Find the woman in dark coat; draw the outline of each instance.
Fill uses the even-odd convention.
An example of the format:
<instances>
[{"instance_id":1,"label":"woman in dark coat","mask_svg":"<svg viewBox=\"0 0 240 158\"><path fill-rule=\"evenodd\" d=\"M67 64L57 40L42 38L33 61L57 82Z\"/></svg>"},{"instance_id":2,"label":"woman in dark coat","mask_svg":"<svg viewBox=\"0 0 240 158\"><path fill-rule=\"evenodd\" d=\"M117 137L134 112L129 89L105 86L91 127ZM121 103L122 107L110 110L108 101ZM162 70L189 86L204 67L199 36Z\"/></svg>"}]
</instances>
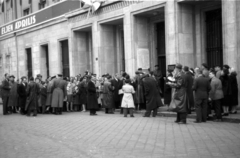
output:
<instances>
[{"instance_id":1,"label":"woman in dark coat","mask_svg":"<svg viewBox=\"0 0 240 158\"><path fill-rule=\"evenodd\" d=\"M82 105L82 111L85 112L86 111L87 97L87 91L86 78L83 78L83 79L80 84L79 87L79 93L80 101L80 105Z\"/></svg>"},{"instance_id":2,"label":"woman in dark coat","mask_svg":"<svg viewBox=\"0 0 240 158\"><path fill-rule=\"evenodd\" d=\"M27 100L25 110L27 110L27 116L31 116L30 115L33 110L34 114L33 116L37 116L38 100L38 96L40 92L39 86L38 84L34 82L34 78L32 77L30 77L30 81L27 87Z\"/></svg>"},{"instance_id":3,"label":"woman in dark coat","mask_svg":"<svg viewBox=\"0 0 240 158\"><path fill-rule=\"evenodd\" d=\"M237 114L238 98L238 87L237 78L237 74L235 70L231 69L231 72L229 77L230 77L231 90L232 92L230 102L231 100L231 112L229 113L233 114Z\"/></svg>"},{"instance_id":4,"label":"woman in dark coat","mask_svg":"<svg viewBox=\"0 0 240 158\"><path fill-rule=\"evenodd\" d=\"M137 106L135 107L139 107L139 110L144 109L146 108L145 104L144 91L142 77L141 78L142 74L142 73L137 71L136 74L135 79L135 83L134 83L136 88L135 89L136 92L134 96L135 97L134 101L135 99L135 103Z\"/></svg>"},{"instance_id":5,"label":"woman in dark coat","mask_svg":"<svg viewBox=\"0 0 240 158\"><path fill-rule=\"evenodd\" d=\"M9 96L8 106L11 110L12 108L12 112L16 113L18 105L18 95L17 91L18 87L18 83L14 81L15 77L13 76L14 75L10 76L10 83L9 81L11 88Z\"/></svg>"},{"instance_id":6,"label":"woman in dark coat","mask_svg":"<svg viewBox=\"0 0 240 158\"><path fill-rule=\"evenodd\" d=\"M105 109L105 113L108 114L113 114L114 104L114 88L111 83L111 81L110 81L112 77L110 76L108 76L106 81L104 82L103 89L103 106Z\"/></svg>"},{"instance_id":7,"label":"woman in dark coat","mask_svg":"<svg viewBox=\"0 0 240 158\"><path fill-rule=\"evenodd\" d=\"M168 108L171 102L172 92L172 87L169 85L165 83L170 82L168 78L169 77L173 77L173 76L170 70L168 70L167 73L167 78L165 78L164 91L164 104L168 106Z\"/></svg>"},{"instance_id":8,"label":"woman in dark coat","mask_svg":"<svg viewBox=\"0 0 240 158\"><path fill-rule=\"evenodd\" d=\"M91 75L87 76L87 107L90 111L90 115L92 116L93 115L97 115L96 112L99 108L97 98L97 94L95 85L91 80L91 76L89 76Z\"/></svg>"},{"instance_id":9,"label":"woman in dark coat","mask_svg":"<svg viewBox=\"0 0 240 158\"><path fill-rule=\"evenodd\" d=\"M223 112L224 112L223 116L228 116L229 112L229 108L231 104L230 105L231 93L232 95L231 87L231 83L229 75L229 67L225 66L224 65L223 72L223 73L221 77L220 78L220 79L222 83L222 85L224 97L222 100Z\"/></svg>"}]
</instances>

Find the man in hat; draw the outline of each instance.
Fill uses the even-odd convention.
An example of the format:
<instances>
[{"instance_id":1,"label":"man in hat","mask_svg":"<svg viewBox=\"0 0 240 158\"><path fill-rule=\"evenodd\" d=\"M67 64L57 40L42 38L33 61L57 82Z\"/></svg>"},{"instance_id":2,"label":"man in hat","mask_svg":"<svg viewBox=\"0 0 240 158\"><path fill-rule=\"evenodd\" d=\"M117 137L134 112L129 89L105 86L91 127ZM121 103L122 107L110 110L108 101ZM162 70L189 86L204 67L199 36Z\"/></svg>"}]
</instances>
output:
<instances>
[{"instance_id":1,"label":"man in hat","mask_svg":"<svg viewBox=\"0 0 240 158\"><path fill-rule=\"evenodd\" d=\"M136 108L137 110L141 110L146 109L146 107L144 95L143 81L142 80L143 73L141 68L139 68L137 72L134 74L136 74L135 79L135 100Z\"/></svg>"},{"instance_id":2,"label":"man in hat","mask_svg":"<svg viewBox=\"0 0 240 158\"><path fill-rule=\"evenodd\" d=\"M155 78L158 83L159 88L161 89L161 82L163 75L162 77L162 73L160 69L159 70L159 65L155 65L155 71L154 69L153 74Z\"/></svg>"},{"instance_id":3,"label":"man in hat","mask_svg":"<svg viewBox=\"0 0 240 158\"><path fill-rule=\"evenodd\" d=\"M208 101L209 95L208 97L209 92L211 89L210 83L208 78L202 75L199 75L199 77L195 78L194 83L192 88L195 92L195 96L196 110L196 114L197 114L195 123L197 123L206 122L207 118L208 105ZM203 72L200 68L198 73L200 74L204 73Z\"/></svg>"},{"instance_id":4,"label":"man in hat","mask_svg":"<svg viewBox=\"0 0 240 158\"><path fill-rule=\"evenodd\" d=\"M147 74L143 76L142 77L143 83L145 91L144 92L146 100L146 111L143 117L150 117L152 110L153 112L152 117L156 117L157 113L157 111L158 107L163 106L161 99L159 88L156 81L153 77L151 77Z\"/></svg>"},{"instance_id":5,"label":"man in hat","mask_svg":"<svg viewBox=\"0 0 240 158\"><path fill-rule=\"evenodd\" d=\"M27 98L25 110L27 110L27 116L30 116L32 111L33 111L33 116L37 116L38 100L38 96L40 92L40 90L38 84L34 82L34 78L32 77L29 78L29 83L27 87Z\"/></svg>"},{"instance_id":6,"label":"man in hat","mask_svg":"<svg viewBox=\"0 0 240 158\"><path fill-rule=\"evenodd\" d=\"M191 109L193 108L194 104L193 92L192 88L194 79L193 78L191 72L189 71L189 67L185 66L184 65L183 71L185 75L184 75L186 83L187 100L187 104L188 114L191 114Z\"/></svg>"},{"instance_id":7,"label":"man in hat","mask_svg":"<svg viewBox=\"0 0 240 158\"><path fill-rule=\"evenodd\" d=\"M3 105L3 115L7 115L8 113L8 109L7 109L9 98L10 91L11 87L9 83L9 75L7 72L5 75L5 78L2 82L1 90Z\"/></svg>"},{"instance_id":8,"label":"man in hat","mask_svg":"<svg viewBox=\"0 0 240 158\"><path fill-rule=\"evenodd\" d=\"M9 96L8 107L11 114L11 112L15 113L19 110L17 110L18 104L18 95L17 91L18 87L18 83L16 82L15 81L15 77L16 76L12 75L9 77L10 83L9 81L11 88Z\"/></svg>"},{"instance_id":9,"label":"man in hat","mask_svg":"<svg viewBox=\"0 0 240 158\"><path fill-rule=\"evenodd\" d=\"M25 107L27 96L26 89L27 91L27 77L23 76L22 78L21 76L21 81L18 87L19 102L20 112L22 115L26 114Z\"/></svg>"},{"instance_id":10,"label":"man in hat","mask_svg":"<svg viewBox=\"0 0 240 158\"><path fill-rule=\"evenodd\" d=\"M63 103L65 96L66 98L67 93L66 89L67 85L67 82L64 80L63 79L61 74L56 75L58 76L57 79L53 80L52 93L52 99L51 104L52 108L56 109L55 110L55 114L57 115L62 114Z\"/></svg>"},{"instance_id":11,"label":"man in hat","mask_svg":"<svg viewBox=\"0 0 240 158\"><path fill-rule=\"evenodd\" d=\"M91 79L92 78L91 75L87 75L87 107L90 111L90 115L92 116L97 115L96 112L99 108L97 98L97 94L95 85Z\"/></svg>"},{"instance_id":12,"label":"man in hat","mask_svg":"<svg viewBox=\"0 0 240 158\"><path fill-rule=\"evenodd\" d=\"M167 84L171 86L173 88L175 88L174 96L172 100L172 101L176 107L176 108L173 109L174 112L177 112L177 118L175 122L178 123L182 124L186 124L187 112L187 101L186 86L186 82L184 76L184 74L182 70L182 65L180 64L176 64L175 69L175 81L173 82L168 82Z\"/></svg>"},{"instance_id":13,"label":"man in hat","mask_svg":"<svg viewBox=\"0 0 240 158\"><path fill-rule=\"evenodd\" d=\"M48 78L47 91L47 96L46 103L47 111L49 112L51 107L52 99L52 92L53 82L56 77L57 76L53 76Z\"/></svg>"},{"instance_id":14,"label":"man in hat","mask_svg":"<svg viewBox=\"0 0 240 158\"><path fill-rule=\"evenodd\" d=\"M119 96L119 92L120 88L119 87L121 83L119 82L121 82L119 78L121 76L116 73L114 77L111 81L112 86L114 87L114 100L115 108L118 109L120 108L121 101L121 97Z\"/></svg>"}]
</instances>

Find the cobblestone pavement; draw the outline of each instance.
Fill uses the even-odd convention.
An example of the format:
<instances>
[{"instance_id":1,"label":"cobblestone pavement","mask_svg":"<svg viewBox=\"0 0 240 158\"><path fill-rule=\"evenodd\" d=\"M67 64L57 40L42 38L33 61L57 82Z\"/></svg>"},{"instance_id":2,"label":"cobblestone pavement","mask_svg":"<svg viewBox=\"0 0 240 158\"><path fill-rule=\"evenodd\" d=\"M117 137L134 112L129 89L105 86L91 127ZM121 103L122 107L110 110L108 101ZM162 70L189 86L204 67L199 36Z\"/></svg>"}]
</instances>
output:
<instances>
[{"instance_id":1,"label":"cobblestone pavement","mask_svg":"<svg viewBox=\"0 0 240 158\"><path fill-rule=\"evenodd\" d=\"M210 158L214 157L219 158L240 158L240 125L232 123L220 123L210 122L199 124L193 123L193 119L189 119L187 125L181 125L174 123L174 118L168 117L144 118L139 114L135 114L135 118L124 118L121 114L107 115L102 112L98 112L98 116L89 116L89 113L78 112L66 113L62 116L48 115L39 115L36 117L28 117L17 114L4 116L0 113L0 158L91 158L148 158L152 157L157 158Z\"/></svg>"}]
</instances>

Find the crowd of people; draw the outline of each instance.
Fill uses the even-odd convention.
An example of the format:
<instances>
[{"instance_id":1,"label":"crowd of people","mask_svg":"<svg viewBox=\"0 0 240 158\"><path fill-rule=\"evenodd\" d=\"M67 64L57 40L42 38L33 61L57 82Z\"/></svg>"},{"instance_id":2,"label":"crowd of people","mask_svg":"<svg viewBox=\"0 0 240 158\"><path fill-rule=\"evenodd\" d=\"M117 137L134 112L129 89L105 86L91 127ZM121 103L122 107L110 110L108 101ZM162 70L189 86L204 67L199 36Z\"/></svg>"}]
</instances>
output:
<instances>
[{"instance_id":1,"label":"crowd of people","mask_svg":"<svg viewBox=\"0 0 240 158\"><path fill-rule=\"evenodd\" d=\"M129 113L130 117L134 117L133 113L134 109L146 109L147 111L144 117L149 117L151 113L150 111L154 109L153 116L154 118L157 114L157 107L162 106L159 86L155 79L151 78L151 76L143 73L143 69L139 68L133 80L126 72L122 71L112 76L108 74L105 74L98 78L96 75L86 71L84 75L78 75L75 77L64 77L60 74L50 77L43 82L42 75L38 74L35 79L31 76L28 80L24 75L20 80L16 80L14 75L5 74L5 78L2 82L1 89L1 94L3 102L3 114L5 115L15 113L20 113L29 116L33 113L33 116L37 116L38 113L48 114L49 113L60 115L64 112L83 111L89 110L91 115L97 115L95 112L104 107L106 114L114 114L116 109L121 109L120 111L126 118ZM155 76L161 75L158 70L155 70ZM150 98L148 103L145 98ZM145 87L142 85L144 80ZM153 94L153 90L155 90Z\"/></svg>"},{"instance_id":2,"label":"crowd of people","mask_svg":"<svg viewBox=\"0 0 240 158\"><path fill-rule=\"evenodd\" d=\"M48 114L50 113L60 115L64 112L82 111L83 112L89 110L91 116L97 115L96 112L100 109L104 109L106 114L114 114L118 108L125 118L130 113L130 117L134 117L134 110L146 110L143 117L156 117L158 108L162 106L167 105L171 111L177 112L177 116L176 123L186 124L187 115L196 110L196 123L206 122L210 117L217 121L222 121L222 116L226 116L237 113L238 95L237 74L235 70L226 65L221 69L219 65L209 69L206 63L201 66L194 69L180 64L176 64L174 69L167 70L167 74L164 78L157 64L155 67L154 71L149 70L144 72L141 67L136 71L134 76L130 77L130 75L123 71L114 75L105 74L100 77L87 71L82 75L78 75L75 77L64 77L60 74L50 77L44 81L39 73L35 78L31 77L28 79L24 76L16 81L14 75L5 74L5 78L2 82L1 87L1 95L3 102L3 114L21 113L23 115L31 116L32 112L34 117L39 113Z\"/></svg>"}]
</instances>

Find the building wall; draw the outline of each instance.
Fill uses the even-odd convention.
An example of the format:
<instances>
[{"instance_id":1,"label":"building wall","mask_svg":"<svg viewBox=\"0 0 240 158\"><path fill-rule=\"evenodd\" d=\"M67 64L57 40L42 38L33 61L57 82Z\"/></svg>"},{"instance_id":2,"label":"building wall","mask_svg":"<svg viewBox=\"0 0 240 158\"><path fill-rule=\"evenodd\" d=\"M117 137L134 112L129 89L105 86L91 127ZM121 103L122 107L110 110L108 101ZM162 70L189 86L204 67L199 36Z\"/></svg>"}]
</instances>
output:
<instances>
[{"instance_id":1,"label":"building wall","mask_svg":"<svg viewBox=\"0 0 240 158\"><path fill-rule=\"evenodd\" d=\"M44 26L40 26L37 30L36 27L34 30L26 32L18 33L16 37L11 37L1 41L0 42L1 53L3 54L3 67L0 67L1 74L3 74L7 72L14 75L18 78L22 76L27 76L26 48L32 48L32 55L33 77L40 73L45 74L41 70L41 64L43 64L41 61L41 45L48 44L49 54L49 61L50 75L55 75L58 73L62 73L61 57L61 53L59 45L59 41L63 39L68 39L68 33L66 30L67 26L67 22L65 21L57 24L42 28ZM6 55L9 51L11 54L11 63L8 67ZM18 56L16 50L16 42L17 40ZM0 79L3 79L3 75L1 75ZM47 76L43 76L44 80ZM17 58L18 60L18 66L17 66ZM18 69L18 74L17 72Z\"/></svg>"},{"instance_id":2,"label":"building wall","mask_svg":"<svg viewBox=\"0 0 240 158\"><path fill-rule=\"evenodd\" d=\"M219 3L212 2L199 4L179 3L176 1L166 1L162 1L132 2L128 1L116 3L104 6L94 14L82 10L78 10L65 15L66 19L59 23L47 27L41 26L23 32L17 33L17 38L11 37L1 40L1 53L11 52L11 66L7 66L7 61L5 55L3 55L3 65L0 69L1 72L10 72L17 76L17 60L19 67L19 77L27 74L26 67L26 56L25 49L31 47L33 55L33 63L34 75L41 73L40 50L40 45L47 43L49 47L50 75L54 75L58 73L62 73L61 64L61 52L59 48L59 40L69 38L70 75L77 75L87 69L98 75L105 73L113 74L120 71L120 63L119 46L117 42L118 35L116 26L120 19L124 29L124 36L125 62L126 70L132 77L138 67L152 68L157 64L154 25L154 21L149 15L149 11L157 11L164 12L158 17L158 21L165 21L166 49L166 64L169 65L177 63L192 67L201 66L206 60L204 23L204 11L218 7L222 7L223 29L223 41L224 45L223 49L224 63L234 67L239 74L240 68L239 64L240 58L240 25L240 20L239 16L240 4L238 1L223 1Z\"/></svg>"}]
</instances>

